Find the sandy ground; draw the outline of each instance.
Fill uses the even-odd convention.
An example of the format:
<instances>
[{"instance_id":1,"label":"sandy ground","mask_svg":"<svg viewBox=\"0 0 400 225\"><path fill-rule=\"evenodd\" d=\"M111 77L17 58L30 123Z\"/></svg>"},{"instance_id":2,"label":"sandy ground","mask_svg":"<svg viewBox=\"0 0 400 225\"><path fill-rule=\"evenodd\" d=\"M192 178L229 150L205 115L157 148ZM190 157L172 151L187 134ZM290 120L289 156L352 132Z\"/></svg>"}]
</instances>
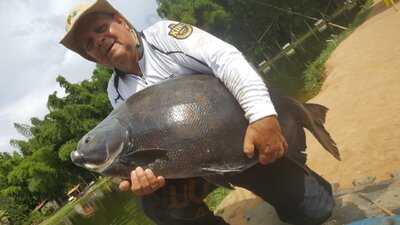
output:
<instances>
[{"instance_id":1,"label":"sandy ground","mask_svg":"<svg viewBox=\"0 0 400 225\"><path fill-rule=\"evenodd\" d=\"M331 135L337 143L342 157L342 161L337 161L325 152L311 135L307 134L308 153L309 157L308 162L309 166L317 171L330 181L338 183L342 186L350 186L353 180L369 176L375 176L379 179L385 179L392 172L400 169L400 12L396 12L393 8L384 8L381 2L377 3L369 19L344 41L340 45L331 56L327 63L327 78L319 95L310 101L324 105L331 109L328 113L326 126Z\"/></svg>"},{"instance_id":2,"label":"sandy ground","mask_svg":"<svg viewBox=\"0 0 400 225\"><path fill-rule=\"evenodd\" d=\"M396 12L394 8L384 7L382 0L377 0L369 19L359 27L335 50L327 63L326 80L319 95L309 101L330 107L327 117L326 128L337 143L342 157L342 161L337 161L323 149L310 133L307 133L308 157L308 165L332 183L337 183L342 187L350 187L353 181L370 177L375 177L379 180L387 179L392 171L400 171L400 12ZM217 210L217 214L222 215L226 221L233 225L256 224L260 225L267 224L276 225L280 224L275 216L266 215L274 212L265 204L246 190L240 189L226 197ZM400 8L399 1L396 8Z\"/></svg>"}]
</instances>

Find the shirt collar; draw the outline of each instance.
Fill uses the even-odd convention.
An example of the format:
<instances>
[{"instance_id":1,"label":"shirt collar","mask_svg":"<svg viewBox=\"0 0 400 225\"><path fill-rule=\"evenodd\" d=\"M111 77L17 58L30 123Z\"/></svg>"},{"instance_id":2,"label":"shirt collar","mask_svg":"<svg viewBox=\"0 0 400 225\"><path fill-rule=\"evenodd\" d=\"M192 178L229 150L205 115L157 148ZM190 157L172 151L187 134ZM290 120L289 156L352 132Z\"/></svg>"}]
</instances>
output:
<instances>
[{"instance_id":1,"label":"shirt collar","mask_svg":"<svg viewBox=\"0 0 400 225\"><path fill-rule=\"evenodd\" d=\"M142 68L143 70L144 60L144 55L143 38L143 33L141 32L139 32L135 29L133 29L133 30L138 38L139 44L138 49L139 59L138 63L139 67L142 72L143 73ZM114 72L118 77L122 77L128 74L130 74L115 68L114 71ZM135 73L134 75L136 75ZM143 76L143 74L141 75Z\"/></svg>"}]
</instances>

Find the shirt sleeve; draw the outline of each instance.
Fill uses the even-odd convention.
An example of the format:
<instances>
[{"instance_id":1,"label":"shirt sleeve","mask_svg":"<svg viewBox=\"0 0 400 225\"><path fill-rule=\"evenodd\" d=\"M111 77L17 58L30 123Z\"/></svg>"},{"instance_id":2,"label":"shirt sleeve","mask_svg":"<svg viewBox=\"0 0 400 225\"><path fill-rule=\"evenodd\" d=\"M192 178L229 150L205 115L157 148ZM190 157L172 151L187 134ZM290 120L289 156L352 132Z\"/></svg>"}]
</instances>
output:
<instances>
[{"instance_id":1,"label":"shirt sleeve","mask_svg":"<svg viewBox=\"0 0 400 225\"><path fill-rule=\"evenodd\" d=\"M172 54L180 64L197 71L202 71L201 67L205 65L209 67L215 76L219 78L233 95L245 112L245 116L251 123L264 117L277 114L273 105L267 88L262 79L247 61L239 50L233 46L202 30L193 26L172 21L162 21L157 24L155 29L148 32L157 32L157 34L150 35L153 43L165 51L180 51L185 54Z\"/></svg>"}]
</instances>

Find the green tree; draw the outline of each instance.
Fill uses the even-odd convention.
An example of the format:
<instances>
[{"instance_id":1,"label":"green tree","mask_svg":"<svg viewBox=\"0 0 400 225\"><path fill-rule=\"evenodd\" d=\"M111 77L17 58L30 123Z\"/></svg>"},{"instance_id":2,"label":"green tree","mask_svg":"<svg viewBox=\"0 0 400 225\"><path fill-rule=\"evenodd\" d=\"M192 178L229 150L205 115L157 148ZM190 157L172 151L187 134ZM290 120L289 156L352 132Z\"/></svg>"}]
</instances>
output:
<instances>
[{"instance_id":1,"label":"green tree","mask_svg":"<svg viewBox=\"0 0 400 225\"><path fill-rule=\"evenodd\" d=\"M71 151L75 149L80 138L109 114L112 109L107 97L106 90L111 71L101 66L97 66L93 73L91 79L75 84L69 82L62 76L57 77L57 81L65 90L66 96L58 97L56 92L49 96L47 105L50 112L43 119L31 118L31 125L15 123L15 128L29 139L25 140L11 140L12 144L21 151L13 155L5 154L0 155L0 193L3 198L10 199L17 205L21 205L31 210L40 202L44 200L55 200L60 203L65 201L65 194L70 187L78 183L91 181L97 176L88 171L73 165L69 157Z\"/></svg>"},{"instance_id":2,"label":"green tree","mask_svg":"<svg viewBox=\"0 0 400 225\"><path fill-rule=\"evenodd\" d=\"M158 12L160 16L186 23L192 24L209 31L217 35L222 36L224 35L225 31L229 30L229 26L232 19L230 14L220 5L213 0L198 0L194 1L180 0L162 0L158 9Z\"/></svg>"},{"instance_id":3,"label":"green tree","mask_svg":"<svg viewBox=\"0 0 400 225\"><path fill-rule=\"evenodd\" d=\"M26 217L29 213L29 208L26 206L18 202L7 192L10 185L8 181L8 175L13 169L16 166L22 161L22 156L17 153L10 154L8 153L0 153L0 211L5 212L8 219L11 224L19 224L26 219Z\"/></svg>"},{"instance_id":4,"label":"green tree","mask_svg":"<svg viewBox=\"0 0 400 225\"><path fill-rule=\"evenodd\" d=\"M335 21L330 21L329 17L341 9L347 8L349 1L345 0L329 0L325 1L311 0L300 0L296 1L288 0L203 0L199 1L175 0L159 0L158 12L161 17L193 24L236 46L246 57L249 61L255 65L274 59L273 65L265 78L272 85L283 89L288 94L296 96L306 83L303 75L309 64L315 60L326 46L326 40L331 39L331 35L338 34L344 30L329 25L327 30L310 36L300 45L296 45L296 55L291 57L281 54L284 46L288 44L293 44L315 27L314 23L322 19L337 23L345 26L351 22L357 11L357 7L353 10L343 10L339 17L335 17ZM352 2L362 6L366 0L357 0Z\"/></svg>"},{"instance_id":5,"label":"green tree","mask_svg":"<svg viewBox=\"0 0 400 225\"><path fill-rule=\"evenodd\" d=\"M343 5L344 0L335 1L301 0L297 1L285 0L198 0L194 1L180 0L160 0L159 5L158 12L161 17L193 24L235 45L253 61L258 62L268 56L280 51L280 47L289 42L292 42L296 35L308 32L308 28L305 23L313 24L316 21L310 18L321 18L334 12L339 7Z\"/></svg>"}]
</instances>

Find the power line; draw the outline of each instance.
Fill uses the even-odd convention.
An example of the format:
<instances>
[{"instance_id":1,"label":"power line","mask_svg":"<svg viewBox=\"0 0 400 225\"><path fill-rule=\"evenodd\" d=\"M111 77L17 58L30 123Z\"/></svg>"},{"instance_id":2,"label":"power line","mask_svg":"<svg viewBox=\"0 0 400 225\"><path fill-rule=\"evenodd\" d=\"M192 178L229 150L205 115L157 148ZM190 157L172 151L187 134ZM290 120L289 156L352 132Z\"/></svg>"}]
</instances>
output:
<instances>
[{"instance_id":1,"label":"power line","mask_svg":"<svg viewBox=\"0 0 400 225\"><path fill-rule=\"evenodd\" d=\"M270 3L260 2L254 1L254 3L255 3L269 7L285 13L290 14L296 15L301 17L315 21L319 21L322 20L311 16L305 15L301 13L290 10L285 9L269 4ZM328 24L335 27L345 30L349 29L348 28L331 22L325 20L327 23Z\"/></svg>"}]
</instances>

